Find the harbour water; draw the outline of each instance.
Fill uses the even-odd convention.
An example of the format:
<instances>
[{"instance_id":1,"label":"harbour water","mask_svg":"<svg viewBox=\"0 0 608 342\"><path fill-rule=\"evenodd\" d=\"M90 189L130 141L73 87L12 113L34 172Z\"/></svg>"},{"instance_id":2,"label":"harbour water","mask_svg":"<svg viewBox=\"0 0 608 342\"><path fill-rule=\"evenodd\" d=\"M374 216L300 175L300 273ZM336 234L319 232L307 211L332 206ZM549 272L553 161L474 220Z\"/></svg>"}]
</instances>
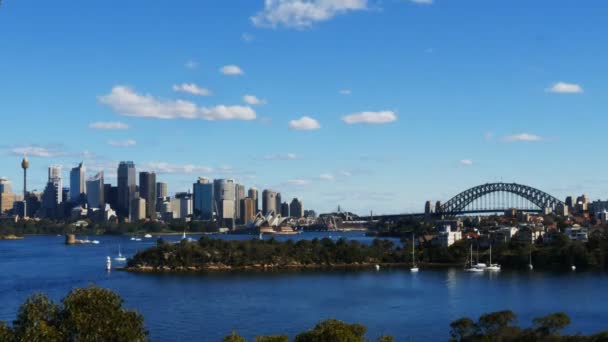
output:
<instances>
[{"instance_id":1,"label":"harbour water","mask_svg":"<svg viewBox=\"0 0 608 342\"><path fill-rule=\"evenodd\" d=\"M329 318L362 323L368 327L368 336L373 339L382 334L394 335L398 341L448 340L449 322L463 316L474 318L485 312L509 309L517 313L521 326L528 326L534 317L558 311L565 311L573 320L568 332L592 333L606 329L608 276L603 273L585 272L553 273L534 271L530 272L468 273L458 269L422 270L414 275L407 269L393 269L346 271L324 271L249 273L220 273L204 275L171 275L135 274L114 270L105 272L106 256L116 257L119 244L123 254L129 256L154 244L156 239L145 239L141 242L131 241L129 237L111 236L96 237L100 245L64 246L62 236L31 236L19 241L0 241L0 320L12 322L20 305L31 293L44 292L57 301L73 288L94 284L117 291L125 301L125 306L139 311L143 314L152 341L218 341L233 330L251 340L255 335L286 333L292 336L310 328L318 321ZM333 237L344 236L366 242L372 241L361 233L307 233L294 238ZM250 236L220 236L229 239L254 238ZM180 236L165 237L176 241ZM113 261L113 267L120 267L119 263ZM280 237L281 240L295 237Z\"/></svg>"}]
</instances>

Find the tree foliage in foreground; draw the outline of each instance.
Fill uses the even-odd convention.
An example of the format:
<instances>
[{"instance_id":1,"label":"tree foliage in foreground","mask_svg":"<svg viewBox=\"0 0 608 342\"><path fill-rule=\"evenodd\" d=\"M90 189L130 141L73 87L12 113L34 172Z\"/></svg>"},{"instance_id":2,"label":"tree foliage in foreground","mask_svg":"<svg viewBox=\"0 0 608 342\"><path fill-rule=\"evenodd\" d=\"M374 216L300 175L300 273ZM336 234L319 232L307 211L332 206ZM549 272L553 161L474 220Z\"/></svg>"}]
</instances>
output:
<instances>
[{"instance_id":1,"label":"tree foliage in foreground","mask_svg":"<svg viewBox=\"0 0 608 342\"><path fill-rule=\"evenodd\" d=\"M73 290L63 299L61 305L58 305L42 294L35 294L28 298L19 309L16 319L11 327L0 321L0 341L84 341L145 341L147 337L147 332L144 327L144 321L142 316L136 312L127 310L122 307L123 302L120 296L109 290L93 286L86 288Z\"/></svg>"},{"instance_id":2,"label":"tree foliage in foreground","mask_svg":"<svg viewBox=\"0 0 608 342\"><path fill-rule=\"evenodd\" d=\"M534 319L532 327L524 329L515 325L517 320L516 316L512 311L506 310L485 314L479 317L477 323L471 319L466 317L453 321L450 325L451 329L450 333L451 341L470 342L501 341L565 341L580 342L587 341L591 342L608 341L608 332L603 332L589 336L577 335L571 336L565 335L561 335L561 331L567 327L570 323L570 318L564 313L555 313Z\"/></svg>"}]
</instances>

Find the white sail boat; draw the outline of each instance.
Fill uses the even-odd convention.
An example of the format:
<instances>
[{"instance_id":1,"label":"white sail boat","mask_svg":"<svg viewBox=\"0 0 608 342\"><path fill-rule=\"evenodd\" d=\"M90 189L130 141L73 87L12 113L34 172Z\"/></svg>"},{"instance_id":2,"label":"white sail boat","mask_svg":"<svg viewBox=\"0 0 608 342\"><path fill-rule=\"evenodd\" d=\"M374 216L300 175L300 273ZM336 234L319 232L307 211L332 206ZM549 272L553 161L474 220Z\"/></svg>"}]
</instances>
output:
<instances>
[{"instance_id":1,"label":"white sail boat","mask_svg":"<svg viewBox=\"0 0 608 342\"><path fill-rule=\"evenodd\" d=\"M532 259L532 245L530 245L529 258L529 264L528 266L529 270L533 270L534 266L533 268Z\"/></svg>"},{"instance_id":2,"label":"white sail boat","mask_svg":"<svg viewBox=\"0 0 608 342\"><path fill-rule=\"evenodd\" d=\"M119 262L124 262L128 259L126 257L122 255L121 251L121 247L119 244L119 249L118 256L113 259Z\"/></svg>"},{"instance_id":3,"label":"white sail boat","mask_svg":"<svg viewBox=\"0 0 608 342\"><path fill-rule=\"evenodd\" d=\"M416 265L415 256L415 236L413 232L412 235L412 266L410 270L412 272L418 272L419 270L418 266Z\"/></svg>"},{"instance_id":4,"label":"white sail boat","mask_svg":"<svg viewBox=\"0 0 608 342\"><path fill-rule=\"evenodd\" d=\"M481 268L475 267L474 263L473 262L473 254L472 243L470 246L470 260L467 261L467 265L465 267L465 271L470 272L483 272L483 268Z\"/></svg>"},{"instance_id":5,"label":"white sail boat","mask_svg":"<svg viewBox=\"0 0 608 342\"><path fill-rule=\"evenodd\" d=\"M491 271L499 271L501 270L501 266L498 264L493 264L492 261L492 246L490 243L490 250L489 265L484 269Z\"/></svg>"},{"instance_id":6,"label":"white sail boat","mask_svg":"<svg viewBox=\"0 0 608 342\"><path fill-rule=\"evenodd\" d=\"M111 259L108 255L106 261L106 270L109 271L111 270Z\"/></svg>"}]
</instances>

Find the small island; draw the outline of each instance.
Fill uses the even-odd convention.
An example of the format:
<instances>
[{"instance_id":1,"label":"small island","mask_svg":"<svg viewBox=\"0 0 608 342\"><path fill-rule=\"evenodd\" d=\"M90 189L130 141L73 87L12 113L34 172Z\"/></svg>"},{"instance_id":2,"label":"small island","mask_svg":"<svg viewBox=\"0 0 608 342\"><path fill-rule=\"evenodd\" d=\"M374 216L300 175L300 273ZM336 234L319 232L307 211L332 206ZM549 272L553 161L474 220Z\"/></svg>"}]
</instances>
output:
<instances>
[{"instance_id":1,"label":"small island","mask_svg":"<svg viewBox=\"0 0 608 342\"><path fill-rule=\"evenodd\" d=\"M12 234L8 234L6 235L0 235L0 240L21 240L25 238L23 236L19 236Z\"/></svg>"},{"instance_id":2,"label":"small island","mask_svg":"<svg viewBox=\"0 0 608 342\"><path fill-rule=\"evenodd\" d=\"M369 246L353 240L341 239L334 241L330 238L280 242L274 239L264 240L240 240L230 241L203 237L195 242L182 241L176 244L171 244L160 240L156 246L137 253L128 263L126 270L137 272L192 272L242 270L310 269L327 268L357 268L372 267L376 265L385 265L406 266L411 264L411 256L409 251L395 246L393 242L385 240L376 240Z\"/></svg>"}]
</instances>

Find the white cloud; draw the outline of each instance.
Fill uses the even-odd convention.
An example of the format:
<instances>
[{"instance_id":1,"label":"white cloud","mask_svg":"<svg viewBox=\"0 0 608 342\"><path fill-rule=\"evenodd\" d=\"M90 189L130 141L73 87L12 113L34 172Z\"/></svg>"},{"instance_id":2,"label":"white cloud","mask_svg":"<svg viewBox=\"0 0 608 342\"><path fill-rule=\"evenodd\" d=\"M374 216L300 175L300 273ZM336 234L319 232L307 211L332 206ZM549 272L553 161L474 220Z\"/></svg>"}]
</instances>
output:
<instances>
[{"instance_id":1,"label":"white cloud","mask_svg":"<svg viewBox=\"0 0 608 342\"><path fill-rule=\"evenodd\" d=\"M464 160L460 160L460 164L464 166L469 166L473 165L473 161L469 159L462 159Z\"/></svg>"},{"instance_id":2,"label":"white cloud","mask_svg":"<svg viewBox=\"0 0 608 342\"><path fill-rule=\"evenodd\" d=\"M275 160L279 161L296 160L298 159L298 156L296 154L292 153L288 153L284 155L268 155L264 156L264 160Z\"/></svg>"},{"instance_id":3,"label":"white cloud","mask_svg":"<svg viewBox=\"0 0 608 342\"><path fill-rule=\"evenodd\" d=\"M519 133L521 134L516 134L508 136L506 136L504 140L507 142L518 142L522 141L527 142L537 142L543 140L540 136L532 134L526 133Z\"/></svg>"},{"instance_id":4,"label":"white cloud","mask_svg":"<svg viewBox=\"0 0 608 342\"><path fill-rule=\"evenodd\" d=\"M220 72L225 75L233 76L242 75L244 74L244 72L239 66L235 65L227 65L220 68Z\"/></svg>"},{"instance_id":5,"label":"white cloud","mask_svg":"<svg viewBox=\"0 0 608 342\"><path fill-rule=\"evenodd\" d=\"M335 180L335 176L333 174L327 173L323 173L325 174L322 174L318 177L322 180L331 181Z\"/></svg>"},{"instance_id":6,"label":"white cloud","mask_svg":"<svg viewBox=\"0 0 608 342\"><path fill-rule=\"evenodd\" d=\"M129 140L121 140L123 141L115 140L111 140L107 141L107 144L112 146L119 147L131 147L136 145L137 144L135 140L131 139L127 139Z\"/></svg>"},{"instance_id":7,"label":"white cloud","mask_svg":"<svg viewBox=\"0 0 608 342\"><path fill-rule=\"evenodd\" d=\"M11 148L10 152L16 155L22 156L26 156L46 158L50 158L62 156L66 156L66 153L54 147L47 147L39 145L27 145L25 146L19 146Z\"/></svg>"},{"instance_id":8,"label":"white cloud","mask_svg":"<svg viewBox=\"0 0 608 342\"><path fill-rule=\"evenodd\" d=\"M384 124L393 122L397 120L396 114L392 111L381 111L377 112L364 112L356 113L344 116L342 118L343 121L348 124Z\"/></svg>"},{"instance_id":9,"label":"white cloud","mask_svg":"<svg viewBox=\"0 0 608 342\"><path fill-rule=\"evenodd\" d=\"M292 179L287 181L287 184L295 186L305 186L310 184L311 182L311 181L303 179Z\"/></svg>"},{"instance_id":10,"label":"white cloud","mask_svg":"<svg viewBox=\"0 0 608 342\"><path fill-rule=\"evenodd\" d=\"M95 129L108 130L125 130L129 128L130 127L126 124L121 122L94 122L90 124L89 123L89 128Z\"/></svg>"},{"instance_id":11,"label":"white cloud","mask_svg":"<svg viewBox=\"0 0 608 342\"><path fill-rule=\"evenodd\" d=\"M317 22L327 21L337 15L352 11L364 10L367 9L367 0L265 0L264 5L264 9L251 18L252 23L256 26L261 27L270 27L274 28L281 26L299 28L305 28L310 27Z\"/></svg>"},{"instance_id":12,"label":"white cloud","mask_svg":"<svg viewBox=\"0 0 608 342\"><path fill-rule=\"evenodd\" d=\"M184 66L189 69L196 69L198 66L198 62L191 60L190 60L186 62Z\"/></svg>"},{"instance_id":13,"label":"white cloud","mask_svg":"<svg viewBox=\"0 0 608 342\"><path fill-rule=\"evenodd\" d=\"M321 127L317 120L307 116L304 116L300 118L295 120L291 120L289 123L289 127L292 129L297 130L316 130L321 128Z\"/></svg>"},{"instance_id":14,"label":"white cloud","mask_svg":"<svg viewBox=\"0 0 608 342\"><path fill-rule=\"evenodd\" d=\"M160 174L191 174L195 173L202 174L209 174L215 171L213 168L205 166L200 166L189 164L182 165L166 163L167 162L151 162L143 165L143 169L150 170Z\"/></svg>"},{"instance_id":15,"label":"white cloud","mask_svg":"<svg viewBox=\"0 0 608 342\"><path fill-rule=\"evenodd\" d=\"M117 113L121 115L128 116L146 118L169 119L200 119L212 121L215 120L252 120L256 118L256 113L252 108L245 106L230 106L220 105L213 107L199 107L195 104L189 101L181 100L159 100L148 94L143 95L137 93L129 87L119 85L112 88L112 90L109 94L98 97L99 102L108 106Z\"/></svg>"},{"instance_id":16,"label":"white cloud","mask_svg":"<svg viewBox=\"0 0 608 342\"><path fill-rule=\"evenodd\" d=\"M207 89L205 88L201 88L197 85L193 83L183 83L179 85L173 85L172 87L173 91L177 92L181 92L188 93L193 95L206 96L210 96L211 92Z\"/></svg>"},{"instance_id":17,"label":"white cloud","mask_svg":"<svg viewBox=\"0 0 608 342\"><path fill-rule=\"evenodd\" d=\"M243 41L249 43L254 41L255 40L255 36L251 34L247 33L243 33L241 37Z\"/></svg>"},{"instance_id":18,"label":"white cloud","mask_svg":"<svg viewBox=\"0 0 608 342\"><path fill-rule=\"evenodd\" d=\"M418 4L433 4L434 0L410 0L410 2Z\"/></svg>"},{"instance_id":19,"label":"white cloud","mask_svg":"<svg viewBox=\"0 0 608 342\"><path fill-rule=\"evenodd\" d=\"M572 83L560 82L556 82L558 83L554 83L551 87L547 89L548 92L555 93L570 94L574 94L583 93L583 89L581 85Z\"/></svg>"},{"instance_id":20,"label":"white cloud","mask_svg":"<svg viewBox=\"0 0 608 342\"><path fill-rule=\"evenodd\" d=\"M256 117L256 113L252 108L245 106L229 106L220 105L210 108L201 108L201 118L207 120L211 121L220 120L254 120Z\"/></svg>"},{"instance_id":21,"label":"white cloud","mask_svg":"<svg viewBox=\"0 0 608 342\"><path fill-rule=\"evenodd\" d=\"M344 90L340 90L339 93L342 95L351 95L352 93L353 92L349 89L342 89Z\"/></svg>"},{"instance_id":22,"label":"white cloud","mask_svg":"<svg viewBox=\"0 0 608 342\"><path fill-rule=\"evenodd\" d=\"M260 99L253 95L244 95L243 97L243 101L248 104L251 105L262 105L267 103L267 101L263 99Z\"/></svg>"}]
</instances>

